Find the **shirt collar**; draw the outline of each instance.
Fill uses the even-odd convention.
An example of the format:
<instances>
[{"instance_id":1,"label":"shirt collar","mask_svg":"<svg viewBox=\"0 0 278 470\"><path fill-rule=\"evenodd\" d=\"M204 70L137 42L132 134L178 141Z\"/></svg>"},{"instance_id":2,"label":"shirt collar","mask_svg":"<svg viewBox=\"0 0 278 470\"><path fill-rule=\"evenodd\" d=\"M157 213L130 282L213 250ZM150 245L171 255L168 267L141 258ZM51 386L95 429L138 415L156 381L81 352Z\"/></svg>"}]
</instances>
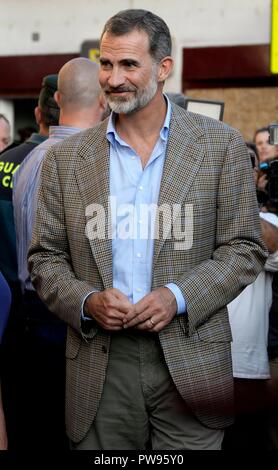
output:
<instances>
[{"instance_id":1,"label":"shirt collar","mask_svg":"<svg viewBox=\"0 0 278 470\"><path fill-rule=\"evenodd\" d=\"M117 132L115 128L115 121L116 113L112 112L110 115L107 128L106 135L107 138L109 142L113 145L116 141L121 145L127 146L125 145L127 145L120 137ZM163 141L167 141L169 132L170 123L172 108L171 103L167 96L163 94L165 101L166 99L167 109L166 116L164 122L164 123L160 131L160 136Z\"/></svg>"},{"instance_id":2,"label":"shirt collar","mask_svg":"<svg viewBox=\"0 0 278 470\"><path fill-rule=\"evenodd\" d=\"M49 131L49 138L63 138L65 134L67 135L76 133L81 131L81 128L73 127L69 126L65 126L61 125L62 126L50 126Z\"/></svg>"}]
</instances>

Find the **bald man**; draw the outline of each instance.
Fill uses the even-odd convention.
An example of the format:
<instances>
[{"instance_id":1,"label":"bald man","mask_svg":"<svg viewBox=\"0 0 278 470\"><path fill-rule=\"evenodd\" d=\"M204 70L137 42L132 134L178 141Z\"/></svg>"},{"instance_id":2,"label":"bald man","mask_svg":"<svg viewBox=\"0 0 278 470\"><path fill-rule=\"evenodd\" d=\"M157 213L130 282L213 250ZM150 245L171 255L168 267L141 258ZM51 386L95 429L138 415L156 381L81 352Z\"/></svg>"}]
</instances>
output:
<instances>
[{"instance_id":1,"label":"bald man","mask_svg":"<svg viewBox=\"0 0 278 470\"><path fill-rule=\"evenodd\" d=\"M27 266L27 252L31 239L33 226L36 213L37 189L40 177L41 167L45 154L50 147L86 128L93 127L102 119L106 106L98 81L98 65L85 58L76 58L66 63L58 73L58 89L54 96L60 110L59 126L50 127L49 138L36 148L27 156L14 177L13 201L17 242L18 272L24 299L24 320L26 324L27 349L26 372L29 381L28 390L29 410L27 406L28 422L23 423L28 426L27 441L24 447L55 449L65 449L64 413L65 364L64 360L66 331L66 325L52 315L40 301L31 283Z\"/></svg>"},{"instance_id":2,"label":"bald man","mask_svg":"<svg viewBox=\"0 0 278 470\"><path fill-rule=\"evenodd\" d=\"M0 114L0 152L4 151L9 144L11 139L10 132L10 126L9 122L6 117L2 114Z\"/></svg>"},{"instance_id":3,"label":"bald man","mask_svg":"<svg viewBox=\"0 0 278 470\"><path fill-rule=\"evenodd\" d=\"M48 139L38 146L30 153L14 176L13 183L13 199L17 241L19 277L23 291L34 291L27 267L27 251L31 240L33 223L36 211L36 194L43 158L49 147L82 130L94 126L100 121L105 110L105 101L101 92L98 80L98 65L85 58L76 58L66 63L61 69L58 75L58 89L55 93L54 97L60 109L59 126L51 126Z\"/></svg>"}]
</instances>

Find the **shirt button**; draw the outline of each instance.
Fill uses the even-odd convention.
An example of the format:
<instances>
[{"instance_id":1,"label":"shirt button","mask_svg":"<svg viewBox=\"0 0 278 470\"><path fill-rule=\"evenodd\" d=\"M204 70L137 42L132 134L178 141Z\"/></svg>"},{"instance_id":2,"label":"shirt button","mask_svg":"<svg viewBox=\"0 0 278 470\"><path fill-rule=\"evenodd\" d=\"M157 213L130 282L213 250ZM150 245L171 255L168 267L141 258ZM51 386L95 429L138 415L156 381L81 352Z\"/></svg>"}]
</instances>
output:
<instances>
[{"instance_id":1,"label":"shirt button","mask_svg":"<svg viewBox=\"0 0 278 470\"><path fill-rule=\"evenodd\" d=\"M142 256L142 254L141 253L137 253L136 257L137 256L139 258L143 257Z\"/></svg>"},{"instance_id":2,"label":"shirt button","mask_svg":"<svg viewBox=\"0 0 278 470\"><path fill-rule=\"evenodd\" d=\"M139 190L142 191L143 190L143 186L139 186Z\"/></svg>"},{"instance_id":3,"label":"shirt button","mask_svg":"<svg viewBox=\"0 0 278 470\"><path fill-rule=\"evenodd\" d=\"M141 291L142 293L142 289L140 288L136 288L136 292L140 293Z\"/></svg>"},{"instance_id":4,"label":"shirt button","mask_svg":"<svg viewBox=\"0 0 278 470\"><path fill-rule=\"evenodd\" d=\"M144 223L143 222L141 218L138 222L140 224Z\"/></svg>"},{"instance_id":5,"label":"shirt button","mask_svg":"<svg viewBox=\"0 0 278 470\"><path fill-rule=\"evenodd\" d=\"M131 160L135 160L135 158L137 157L133 156L132 155Z\"/></svg>"}]
</instances>

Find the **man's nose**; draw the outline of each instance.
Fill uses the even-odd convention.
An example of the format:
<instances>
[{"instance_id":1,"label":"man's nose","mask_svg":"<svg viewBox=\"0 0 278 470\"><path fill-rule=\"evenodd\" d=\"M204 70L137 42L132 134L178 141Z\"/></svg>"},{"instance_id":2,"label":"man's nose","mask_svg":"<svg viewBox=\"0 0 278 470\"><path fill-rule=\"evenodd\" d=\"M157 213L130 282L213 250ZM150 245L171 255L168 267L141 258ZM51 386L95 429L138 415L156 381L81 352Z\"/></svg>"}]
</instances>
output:
<instances>
[{"instance_id":1,"label":"man's nose","mask_svg":"<svg viewBox=\"0 0 278 470\"><path fill-rule=\"evenodd\" d=\"M117 67L113 67L113 68L111 71L108 81L109 86L116 88L124 84L125 80L124 75L121 70L121 69Z\"/></svg>"}]
</instances>

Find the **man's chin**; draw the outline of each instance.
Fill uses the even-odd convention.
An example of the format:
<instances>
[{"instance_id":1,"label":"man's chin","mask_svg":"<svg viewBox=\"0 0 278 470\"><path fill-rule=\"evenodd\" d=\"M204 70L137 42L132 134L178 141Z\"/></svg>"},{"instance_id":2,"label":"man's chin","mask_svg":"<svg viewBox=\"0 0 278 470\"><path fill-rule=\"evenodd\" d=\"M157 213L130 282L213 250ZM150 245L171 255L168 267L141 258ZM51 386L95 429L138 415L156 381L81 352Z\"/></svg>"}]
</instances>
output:
<instances>
[{"instance_id":1,"label":"man's chin","mask_svg":"<svg viewBox=\"0 0 278 470\"><path fill-rule=\"evenodd\" d=\"M134 103L130 103L129 101L125 100L112 100L114 101L109 100L108 103L112 111L118 114L129 114L135 111L136 110L136 106L134 106Z\"/></svg>"}]
</instances>

